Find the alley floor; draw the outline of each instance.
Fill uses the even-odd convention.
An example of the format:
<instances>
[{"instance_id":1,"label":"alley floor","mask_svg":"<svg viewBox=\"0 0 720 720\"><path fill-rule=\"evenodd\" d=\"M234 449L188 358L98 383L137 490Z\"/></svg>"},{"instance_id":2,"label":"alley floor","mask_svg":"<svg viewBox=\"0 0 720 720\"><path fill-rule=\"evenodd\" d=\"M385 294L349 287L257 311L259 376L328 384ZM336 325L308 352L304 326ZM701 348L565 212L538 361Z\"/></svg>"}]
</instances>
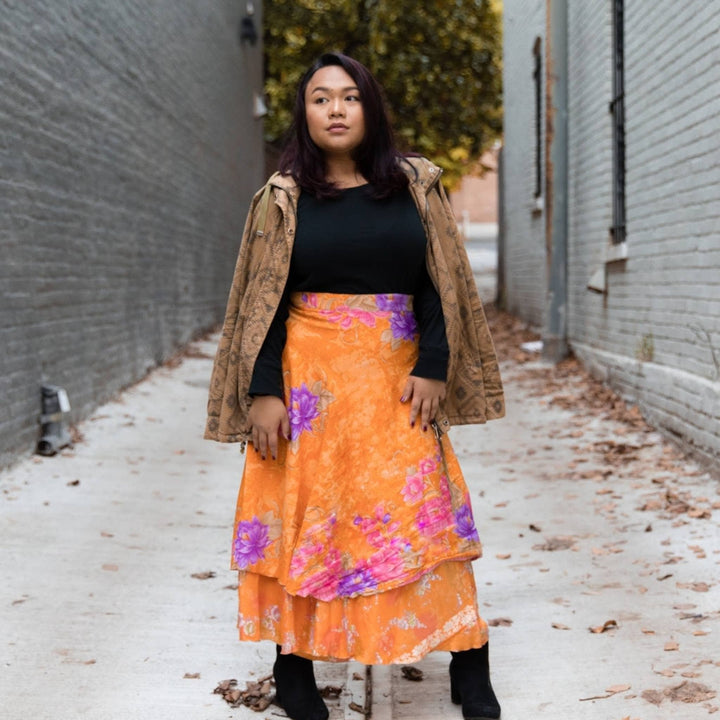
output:
<instances>
[{"instance_id":1,"label":"alley floor","mask_svg":"<svg viewBox=\"0 0 720 720\"><path fill-rule=\"evenodd\" d=\"M720 549L718 480L663 440L634 410L589 378L572 359L552 368L519 347L531 334L512 318L491 313L508 399L505 420L453 429L452 435L471 493L486 556L475 564L481 611L491 625L490 651L493 681L506 720L651 720L674 717L693 720L711 715L720 708ZM10 720L215 720L284 717L275 704L259 712L229 704L249 682L258 682L257 695L271 697L270 674L274 647L238 643L235 628L236 579L228 568L234 504L243 461L237 447L202 441L207 384L216 340L215 336L191 344L184 353L103 407L79 427L76 445L53 458L30 457L0 475L0 694L3 718ZM460 710L449 702L448 654L437 653L416 664L421 681L406 680L401 668L372 668L372 716L378 719L461 720ZM319 686L328 689L331 718L362 718L368 678L363 665L318 665ZM212 692L224 681L225 694Z\"/></svg>"}]
</instances>

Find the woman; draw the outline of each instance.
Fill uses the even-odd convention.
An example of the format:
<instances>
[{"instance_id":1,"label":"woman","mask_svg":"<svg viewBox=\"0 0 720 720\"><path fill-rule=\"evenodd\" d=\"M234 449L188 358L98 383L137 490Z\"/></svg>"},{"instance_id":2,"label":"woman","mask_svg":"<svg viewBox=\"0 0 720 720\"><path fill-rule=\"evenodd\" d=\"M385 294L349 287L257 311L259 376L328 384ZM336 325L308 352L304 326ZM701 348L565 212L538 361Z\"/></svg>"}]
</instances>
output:
<instances>
[{"instance_id":1,"label":"woman","mask_svg":"<svg viewBox=\"0 0 720 720\"><path fill-rule=\"evenodd\" d=\"M278 646L274 669L278 702L293 719L329 717L315 683L312 660L356 660L367 664L413 662L432 650L451 651L452 700L462 704L464 718L498 718L501 712L489 680L486 625L478 613L471 561L482 554L467 488L445 431L455 423L483 422L505 414L496 358L468 262L435 166L423 158L404 158L395 148L379 86L364 66L342 54L325 54L308 70L297 91L293 133L277 172L253 200L239 255L211 383L206 437L225 442L251 442L237 503L232 565L239 570L239 631L241 640L273 640Z\"/></svg>"}]
</instances>

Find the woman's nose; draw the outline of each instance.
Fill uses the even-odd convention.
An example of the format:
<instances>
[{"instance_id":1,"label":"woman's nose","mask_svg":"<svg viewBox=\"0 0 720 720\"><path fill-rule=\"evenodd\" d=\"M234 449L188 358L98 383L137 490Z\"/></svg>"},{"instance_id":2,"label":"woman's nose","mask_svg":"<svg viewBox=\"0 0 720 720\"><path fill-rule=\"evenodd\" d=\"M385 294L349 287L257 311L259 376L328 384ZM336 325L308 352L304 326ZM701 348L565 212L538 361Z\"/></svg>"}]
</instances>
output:
<instances>
[{"instance_id":1,"label":"woman's nose","mask_svg":"<svg viewBox=\"0 0 720 720\"><path fill-rule=\"evenodd\" d=\"M338 99L334 99L336 100L331 101L330 110L330 114L333 116L343 115L343 109L342 102Z\"/></svg>"}]
</instances>

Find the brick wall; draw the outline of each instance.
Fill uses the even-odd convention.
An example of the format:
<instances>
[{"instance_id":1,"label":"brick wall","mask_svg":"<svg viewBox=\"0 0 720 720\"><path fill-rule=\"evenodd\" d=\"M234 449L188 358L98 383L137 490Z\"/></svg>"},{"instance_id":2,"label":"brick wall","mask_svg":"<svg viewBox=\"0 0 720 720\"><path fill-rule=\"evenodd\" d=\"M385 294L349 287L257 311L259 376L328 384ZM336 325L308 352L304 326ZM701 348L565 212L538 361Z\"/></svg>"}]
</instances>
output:
<instances>
[{"instance_id":1,"label":"brick wall","mask_svg":"<svg viewBox=\"0 0 720 720\"><path fill-rule=\"evenodd\" d=\"M0 306L0 466L33 448L38 437L39 385L45 380L67 388L76 420L158 363L201 330L215 324L222 315L249 198L263 180L262 126L252 115L252 91L261 89L261 47L239 47L237 29L245 4L227 0L199 3L188 0L121 0L99 3L65 0L42 3L0 0L0 37L2 73L0 156L2 160L0 228L2 300Z\"/></svg>"},{"instance_id":2,"label":"brick wall","mask_svg":"<svg viewBox=\"0 0 720 720\"><path fill-rule=\"evenodd\" d=\"M541 39L544 55L545 19L545 2L541 0L511 0L504 3L503 28L505 48L503 66L504 106L504 175L502 179L505 202L503 248L506 269L504 280L506 309L537 327L543 326L547 283L546 272L545 220L543 213L537 209L535 194L535 165L534 64L533 49L537 38Z\"/></svg>"},{"instance_id":3,"label":"brick wall","mask_svg":"<svg viewBox=\"0 0 720 720\"><path fill-rule=\"evenodd\" d=\"M625 50L627 261L604 265L612 216L612 118L607 108L612 96L612 23L610 3L569 3L569 104L568 331L571 347L592 369L642 408L647 417L711 460L720 461L720 165L720 141L716 119L720 110L720 65L716 62L720 33L720 4L706 3L679 17L676 4L666 0L650 4L636 0L626 0ZM511 153L511 144L534 115L527 88L506 78L506 125L514 134L506 135L507 215L516 216L528 190L522 185L527 166L524 144ZM505 64L512 68L526 60L527 28L505 25ZM534 310L522 310L525 318L541 311L542 303L517 286L517 279L509 307L535 304ZM520 278L525 285L528 267L518 252L506 258L507 277ZM594 270L607 267L607 295L592 294L586 287ZM534 258L538 237L526 225L522 245ZM518 0L504 4L513 18L528 3ZM544 270L535 269L535 278L544 282Z\"/></svg>"},{"instance_id":4,"label":"brick wall","mask_svg":"<svg viewBox=\"0 0 720 720\"><path fill-rule=\"evenodd\" d=\"M479 161L477 173L464 176L460 184L450 195L450 199L454 214L459 223L466 218L469 223L498 223L498 194L497 149L494 148L485 152Z\"/></svg>"}]
</instances>

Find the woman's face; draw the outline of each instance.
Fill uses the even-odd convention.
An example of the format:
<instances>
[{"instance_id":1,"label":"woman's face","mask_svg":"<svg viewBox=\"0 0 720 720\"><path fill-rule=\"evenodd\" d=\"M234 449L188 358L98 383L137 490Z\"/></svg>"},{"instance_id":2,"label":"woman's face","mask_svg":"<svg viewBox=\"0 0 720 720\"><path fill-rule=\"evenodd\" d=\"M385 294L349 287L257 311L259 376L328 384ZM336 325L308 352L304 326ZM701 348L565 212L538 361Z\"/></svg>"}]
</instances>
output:
<instances>
[{"instance_id":1,"label":"woman's face","mask_svg":"<svg viewBox=\"0 0 720 720\"><path fill-rule=\"evenodd\" d=\"M348 156L363 140L365 133L364 113L358 88L350 75L340 66L332 65L320 69L312 76L305 90L306 117L309 134L314 143L327 155Z\"/></svg>"}]
</instances>

